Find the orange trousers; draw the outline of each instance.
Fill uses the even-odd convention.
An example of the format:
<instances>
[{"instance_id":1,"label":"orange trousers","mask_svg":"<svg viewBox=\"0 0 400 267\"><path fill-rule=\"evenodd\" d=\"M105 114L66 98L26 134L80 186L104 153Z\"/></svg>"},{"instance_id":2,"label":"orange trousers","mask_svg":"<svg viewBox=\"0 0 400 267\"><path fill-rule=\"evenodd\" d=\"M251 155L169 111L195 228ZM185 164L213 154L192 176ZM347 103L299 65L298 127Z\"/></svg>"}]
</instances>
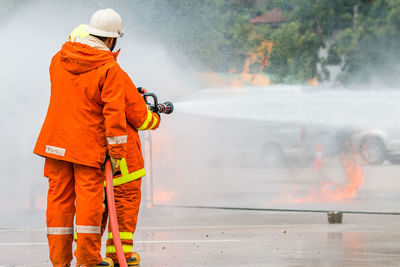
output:
<instances>
[{"instance_id":1,"label":"orange trousers","mask_svg":"<svg viewBox=\"0 0 400 267\"><path fill-rule=\"evenodd\" d=\"M99 168L90 167L69 162L47 158L44 170L44 176L49 178L49 187L47 199L47 210L46 214L47 230L47 236L49 245L50 259L54 267L60 267L69 266L72 259L72 248L74 229L74 217L76 212L76 230L78 238L75 254L77 261L77 265L90 266L94 266L102 260L100 253L101 245L101 223L104 210L103 206L104 194L104 171Z\"/></svg>"},{"instance_id":2,"label":"orange trousers","mask_svg":"<svg viewBox=\"0 0 400 267\"><path fill-rule=\"evenodd\" d=\"M133 234L136 228L138 215L141 199L141 178L114 187L114 194L117 217L121 241L124 253L126 259L130 259L132 257L133 245ZM116 254L115 247L113 242L111 229L109 224L108 229L108 233L106 251L106 256L112 259L116 263L118 262ZM108 211L107 209L104 213L102 227L102 232L104 231L107 223Z\"/></svg>"}]
</instances>

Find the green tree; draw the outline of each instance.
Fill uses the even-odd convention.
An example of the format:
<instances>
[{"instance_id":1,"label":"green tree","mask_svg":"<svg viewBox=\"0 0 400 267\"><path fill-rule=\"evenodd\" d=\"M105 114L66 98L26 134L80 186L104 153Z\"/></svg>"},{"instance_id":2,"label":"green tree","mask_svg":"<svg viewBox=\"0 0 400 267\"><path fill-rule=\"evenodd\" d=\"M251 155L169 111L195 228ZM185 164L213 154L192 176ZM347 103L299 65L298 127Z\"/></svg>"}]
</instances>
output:
<instances>
[{"instance_id":1,"label":"green tree","mask_svg":"<svg viewBox=\"0 0 400 267\"><path fill-rule=\"evenodd\" d=\"M271 1L273 7L282 9L286 18L286 23L275 29L266 30L263 37L270 40L275 43L270 62L270 65L266 72L273 74L275 82L286 82L293 83L304 82L317 76L321 80L329 79L329 73L327 69L327 60L320 56L320 50L325 48L326 44L338 28L345 27L352 24L352 3L357 1L345 0L329 1L315 0L289 1L279 0ZM316 67L320 65L320 71Z\"/></svg>"},{"instance_id":2,"label":"green tree","mask_svg":"<svg viewBox=\"0 0 400 267\"><path fill-rule=\"evenodd\" d=\"M341 64L342 71L338 77L338 81L344 84L359 83L365 83L370 81L371 77L380 79L384 81L389 80L393 82L392 78L397 78L398 66L400 62L400 8L398 1L382 0L376 0L369 4L361 2L354 6L353 19L353 24L343 28L338 31L333 38L334 42L330 48L329 59L329 64Z\"/></svg>"}]
</instances>

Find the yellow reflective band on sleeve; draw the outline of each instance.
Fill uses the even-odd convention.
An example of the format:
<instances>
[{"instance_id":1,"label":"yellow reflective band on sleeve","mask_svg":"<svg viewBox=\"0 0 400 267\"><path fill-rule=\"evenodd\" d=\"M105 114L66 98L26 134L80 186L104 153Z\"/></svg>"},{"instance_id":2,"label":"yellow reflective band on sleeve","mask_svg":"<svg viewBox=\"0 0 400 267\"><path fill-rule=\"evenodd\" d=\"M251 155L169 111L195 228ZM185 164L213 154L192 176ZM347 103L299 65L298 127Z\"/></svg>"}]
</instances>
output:
<instances>
[{"instance_id":1,"label":"yellow reflective band on sleeve","mask_svg":"<svg viewBox=\"0 0 400 267\"><path fill-rule=\"evenodd\" d=\"M118 186L129 182L140 178L144 176L145 176L146 173L144 168L138 170L133 172L126 175L123 175L119 177L113 179L113 186ZM104 186L106 186L106 182L104 182ZM122 169L121 172L122 174Z\"/></svg>"},{"instance_id":2,"label":"yellow reflective band on sleeve","mask_svg":"<svg viewBox=\"0 0 400 267\"><path fill-rule=\"evenodd\" d=\"M133 251L133 246L131 245L122 245L123 251L124 253L128 253ZM116 251L115 246L111 245L106 247L106 253L116 253Z\"/></svg>"},{"instance_id":3,"label":"yellow reflective band on sleeve","mask_svg":"<svg viewBox=\"0 0 400 267\"><path fill-rule=\"evenodd\" d=\"M153 116L152 112L149 110L147 110L147 117L143 124L142 123L142 127L141 125L137 130L145 130L148 126L148 125L151 120Z\"/></svg>"},{"instance_id":4,"label":"yellow reflective band on sleeve","mask_svg":"<svg viewBox=\"0 0 400 267\"><path fill-rule=\"evenodd\" d=\"M74 235L74 240L77 240L78 236L77 237L77 232L75 232Z\"/></svg>"},{"instance_id":5,"label":"yellow reflective band on sleeve","mask_svg":"<svg viewBox=\"0 0 400 267\"><path fill-rule=\"evenodd\" d=\"M149 129L150 131L152 129L157 125L158 121L155 115L153 117L153 123Z\"/></svg>"},{"instance_id":6,"label":"yellow reflective band on sleeve","mask_svg":"<svg viewBox=\"0 0 400 267\"><path fill-rule=\"evenodd\" d=\"M122 176L128 175L129 173L129 171L127 166L126 159L124 158L122 158L120 162L120 169Z\"/></svg>"},{"instance_id":7,"label":"yellow reflective band on sleeve","mask_svg":"<svg viewBox=\"0 0 400 267\"><path fill-rule=\"evenodd\" d=\"M131 232L120 232L120 239L123 240L133 240L133 233ZM108 233L108 238L107 238L108 240L113 239L112 231Z\"/></svg>"}]
</instances>

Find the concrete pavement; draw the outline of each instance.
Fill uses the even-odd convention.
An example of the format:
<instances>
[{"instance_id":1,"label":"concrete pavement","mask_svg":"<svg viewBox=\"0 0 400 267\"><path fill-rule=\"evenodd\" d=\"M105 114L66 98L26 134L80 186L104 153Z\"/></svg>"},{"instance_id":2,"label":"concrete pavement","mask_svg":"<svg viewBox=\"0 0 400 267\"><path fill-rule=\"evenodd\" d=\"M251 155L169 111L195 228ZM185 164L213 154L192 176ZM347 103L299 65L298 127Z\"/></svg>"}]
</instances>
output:
<instances>
[{"instance_id":1,"label":"concrete pavement","mask_svg":"<svg viewBox=\"0 0 400 267\"><path fill-rule=\"evenodd\" d=\"M134 237L134 250L140 252L142 259L141 267L178 266L382 266L400 266L400 216L386 215L360 215L344 214L343 224L328 224L327 214L321 213L236 211L204 209L154 207L142 211L137 231ZM49 262L45 230L0 229L0 266L52 266Z\"/></svg>"}]
</instances>

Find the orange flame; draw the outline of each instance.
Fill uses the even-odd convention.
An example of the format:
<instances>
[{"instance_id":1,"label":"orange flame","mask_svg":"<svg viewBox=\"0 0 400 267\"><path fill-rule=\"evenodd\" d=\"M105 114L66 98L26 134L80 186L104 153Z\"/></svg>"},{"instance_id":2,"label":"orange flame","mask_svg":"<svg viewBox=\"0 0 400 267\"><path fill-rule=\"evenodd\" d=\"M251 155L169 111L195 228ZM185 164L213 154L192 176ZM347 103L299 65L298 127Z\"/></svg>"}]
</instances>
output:
<instances>
[{"instance_id":1,"label":"orange flame","mask_svg":"<svg viewBox=\"0 0 400 267\"><path fill-rule=\"evenodd\" d=\"M342 156L342 160L344 168L346 172L347 180L342 184L337 184L331 181L327 181L323 183L320 187L311 187L307 195L308 196L297 198L299 197L294 197L292 193L286 193L282 195L279 201L274 201L274 203L282 202L297 203L322 202L337 202L345 200L350 200L355 198L364 181L364 175L361 164L360 158L358 153L351 152L348 156Z\"/></svg>"},{"instance_id":2,"label":"orange flame","mask_svg":"<svg viewBox=\"0 0 400 267\"><path fill-rule=\"evenodd\" d=\"M260 45L253 50L248 53L244 64L243 69L239 76L232 81L232 87L242 87L247 84L253 84L257 76L253 74L250 74L250 67L257 62L261 65L259 70L261 71L268 66L271 53L274 44L270 41L262 39Z\"/></svg>"},{"instance_id":3,"label":"orange flame","mask_svg":"<svg viewBox=\"0 0 400 267\"><path fill-rule=\"evenodd\" d=\"M364 176L360 161L360 156L356 153L352 153L352 158L343 160L344 165L348 179L348 181L345 185L336 186L336 188L330 188L334 184L331 182L327 182L323 185L322 192L324 197L329 200L338 201L348 199L352 199L356 196L359 189L363 184Z\"/></svg>"},{"instance_id":4,"label":"orange flame","mask_svg":"<svg viewBox=\"0 0 400 267\"><path fill-rule=\"evenodd\" d=\"M259 40L259 45L252 49L247 53L244 64L242 70L231 69L227 72L230 74L228 77L213 72L207 73L208 72L199 74L199 78L205 85L215 87L232 87L237 88L242 87L246 85L255 86L266 86L271 84L270 78L266 77L263 71L266 67L268 67L271 54L274 44L273 42L263 39L257 36L254 37ZM250 69L252 65L257 63L259 64L259 70L255 73L251 73Z\"/></svg>"}]
</instances>

